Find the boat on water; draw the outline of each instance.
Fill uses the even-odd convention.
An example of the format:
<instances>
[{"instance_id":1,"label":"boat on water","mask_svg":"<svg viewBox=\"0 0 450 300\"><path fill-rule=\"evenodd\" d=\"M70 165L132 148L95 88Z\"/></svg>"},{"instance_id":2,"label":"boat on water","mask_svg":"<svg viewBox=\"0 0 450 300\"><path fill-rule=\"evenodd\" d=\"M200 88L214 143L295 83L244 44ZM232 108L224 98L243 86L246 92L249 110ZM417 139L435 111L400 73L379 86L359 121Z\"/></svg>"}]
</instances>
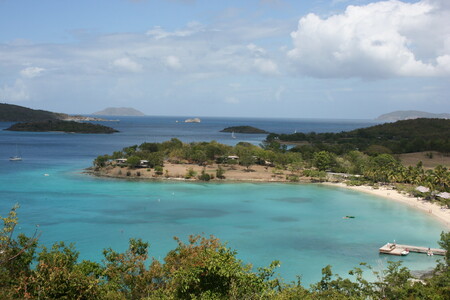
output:
<instances>
[{"instance_id":1,"label":"boat on water","mask_svg":"<svg viewBox=\"0 0 450 300\"><path fill-rule=\"evenodd\" d=\"M406 249L401 252L401 256L405 256L409 254L409 250L407 249Z\"/></svg>"},{"instance_id":2,"label":"boat on water","mask_svg":"<svg viewBox=\"0 0 450 300\"><path fill-rule=\"evenodd\" d=\"M19 153L18 146L16 146L16 155L10 157L9 160L12 161L21 161L22 159L21 155Z\"/></svg>"},{"instance_id":3,"label":"boat on water","mask_svg":"<svg viewBox=\"0 0 450 300\"><path fill-rule=\"evenodd\" d=\"M233 139L237 138L236 137L234 133L234 131L233 131L231 136L232 136Z\"/></svg>"}]
</instances>

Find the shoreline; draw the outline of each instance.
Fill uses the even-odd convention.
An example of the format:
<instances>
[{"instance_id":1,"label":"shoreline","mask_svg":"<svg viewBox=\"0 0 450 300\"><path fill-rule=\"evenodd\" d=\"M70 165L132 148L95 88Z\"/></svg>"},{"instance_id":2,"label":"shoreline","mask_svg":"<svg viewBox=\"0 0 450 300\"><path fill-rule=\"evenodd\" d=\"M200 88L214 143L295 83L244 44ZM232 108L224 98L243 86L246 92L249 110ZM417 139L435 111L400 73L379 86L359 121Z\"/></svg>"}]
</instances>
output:
<instances>
[{"instance_id":1,"label":"shoreline","mask_svg":"<svg viewBox=\"0 0 450 300\"><path fill-rule=\"evenodd\" d=\"M389 187L382 187L375 189L370 186L349 186L344 183L339 183L325 182L321 184L328 186L348 189L381 197L386 199L407 205L423 212L437 220L444 225L447 230L450 230L450 209L446 209L436 204L411 196L406 195L401 193L397 190L393 189Z\"/></svg>"}]
</instances>

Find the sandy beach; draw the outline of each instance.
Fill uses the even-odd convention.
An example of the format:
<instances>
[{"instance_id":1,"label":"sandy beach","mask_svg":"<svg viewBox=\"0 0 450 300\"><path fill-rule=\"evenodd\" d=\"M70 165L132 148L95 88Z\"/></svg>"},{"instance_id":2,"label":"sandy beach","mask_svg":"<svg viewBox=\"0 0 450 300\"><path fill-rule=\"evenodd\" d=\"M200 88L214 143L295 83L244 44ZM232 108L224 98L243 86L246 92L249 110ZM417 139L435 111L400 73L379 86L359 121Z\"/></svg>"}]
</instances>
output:
<instances>
[{"instance_id":1,"label":"sandy beach","mask_svg":"<svg viewBox=\"0 0 450 300\"><path fill-rule=\"evenodd\" d=\"M369 186L348 186L343 183L335 183L325 182L324 185L349 189L374 195L382 197L408 205L424 212L425 213L430 215L438 220L445 225L446 229L450 229L450 209L445 209L438 205L425 200L419 199L409 195L403 194L398 191L388 187L382 187L375 189Z\"/></svg>"},{"instance_id":2,"label":"sandy beach","mask_svg":"<svg viewBox=\"0 0 450 300\"><path fill-rule=\"evenodd\" d=\"M125 167L113 166L107 166L96 172L89 172L97 176L130 179L155 180L176 180L197 181L197 178L188 179L184 178L190 168L196 172L196 176L201 174L202 170L215 177L218 166L215 164L204 167L193 164L181 164L165 163L164 170L162 175L157 175L153 169L137 168L139 169L129 169ZM336 187L350 189L361 192L368 193L402 203L410 206L432 216L444 224L447 229L450 229L450 209L445 209L438 205L427 201L404 194L390 187L380 187L376 189L369 186L348 186L343 183L336 183L326 182L321 184ZM213 179L212 182L289 182L288 177L292 172L278 170L272 167L268 167L256 165L251 166L250 170L242 166L236 165L223 165L222 167L225 171L225 179ZM311 179L307 177L299 177L298 182L311 182Z\"/></svg>"}]
</instances>

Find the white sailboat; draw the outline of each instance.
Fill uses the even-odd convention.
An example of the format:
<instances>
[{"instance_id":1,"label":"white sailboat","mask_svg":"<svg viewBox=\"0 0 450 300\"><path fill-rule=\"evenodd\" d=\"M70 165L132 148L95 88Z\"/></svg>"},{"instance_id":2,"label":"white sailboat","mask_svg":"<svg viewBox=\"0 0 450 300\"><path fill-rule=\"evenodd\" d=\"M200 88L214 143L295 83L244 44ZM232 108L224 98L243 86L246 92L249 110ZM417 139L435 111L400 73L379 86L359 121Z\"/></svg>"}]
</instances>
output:
<instances>
[{"instance_id":1,"label":"white sailboat","mask_svg":"<svg viewBox=\"0 0 450 300\"><path fill-rule=\"evenodd\" d=\"M22 158L19 153L17 144L16 147L16 155L13 156L8 159L11 161L21 161L22 159Z\"/></svg>"},{"instance_id":2,"label":"white sailboat","mask_svg":"<svg viewBox=\"0 0 450 300\"><path fill-rule=\"evenodd\" d=\"M233 140L234 139L236 138L234 134L234 131L233 131L231 137L232 135Z\"/></svg>"}]
</instances>

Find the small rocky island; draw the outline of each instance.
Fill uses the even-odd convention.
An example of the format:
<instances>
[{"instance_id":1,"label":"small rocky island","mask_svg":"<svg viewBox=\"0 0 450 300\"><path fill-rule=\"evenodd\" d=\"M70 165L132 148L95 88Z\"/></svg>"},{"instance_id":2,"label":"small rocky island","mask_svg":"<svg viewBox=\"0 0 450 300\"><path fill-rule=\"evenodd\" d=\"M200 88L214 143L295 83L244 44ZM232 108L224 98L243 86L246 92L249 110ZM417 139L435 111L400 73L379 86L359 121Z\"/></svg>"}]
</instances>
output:
<instances>
[{"instance_id":1,"label":"small rocky island","mask_svg":"<svg viewBox=\"0 0 450 300\"><path fill-rule=\"evenodd\" d=\"M249 126L231 126L233 127L228 127L220 131L221 132L227 132L232 133L232 132L236 133L255 134L266 134L270 133L266 131L255 127Z\"/></svg>"},{"instance_id":2,"label":"small rocky island","mask_svg":"<svg viewBox=\"0 0 450 300\"><path fill-rule=\"evenodd\" d=\"M56 132L79 133L93 134L110 133L119 132L113 128L98 124L76 122L74 121L50 120L45 121L22 123L17 123L4 130L15 131L44 132Z\"/></svg>"}]
</instances>

